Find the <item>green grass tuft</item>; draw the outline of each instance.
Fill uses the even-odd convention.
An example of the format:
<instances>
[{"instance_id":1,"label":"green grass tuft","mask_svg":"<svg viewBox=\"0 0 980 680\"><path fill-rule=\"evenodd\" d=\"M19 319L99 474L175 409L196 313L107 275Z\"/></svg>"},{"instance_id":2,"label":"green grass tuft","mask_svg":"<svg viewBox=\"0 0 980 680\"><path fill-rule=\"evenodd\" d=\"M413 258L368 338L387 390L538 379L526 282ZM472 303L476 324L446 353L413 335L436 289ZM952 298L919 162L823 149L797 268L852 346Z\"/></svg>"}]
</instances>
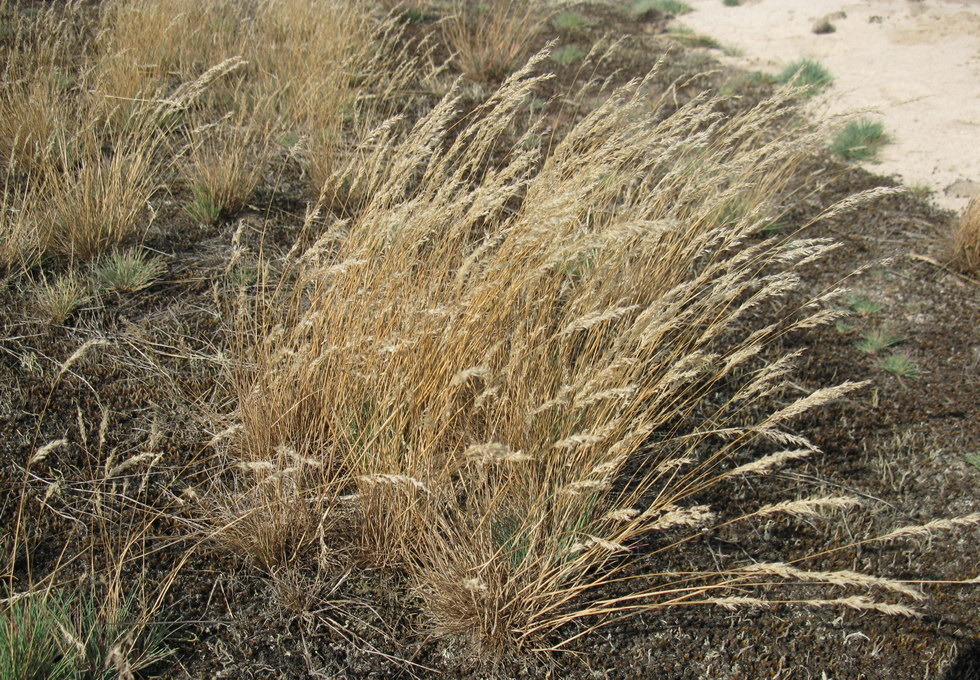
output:
<instances>
[{"instance_id":1,"label":"green grass tuft","mask_svg":"<svg viewBox=\"0 0 980 680\"><path fill-rule=\"evenodd\" d=\"M863 161L874 159L884 145L890 142L890 137L885 131L883 123L867 119L853 120L845 127L837 133L831 145L831 151L836 155L846 160Z\"/></svg>"},{"instance_id":2,"label":"green grass tuft","mask_svg":"<svg viewBox=\"0 0 980 680\"><path fill-rule=\"evenodd\" d=\"M883 309L883 304L866 296L855 294L847 296L846 303L851 312L861 317L867 317L875 314Z\"/></svg>"},{"instance_id":3,"label":"green grass tuft","mask_svg":"<svg viewBox=\"0 0 980 680\"><path fill-rule=\"evenodd\" d=\"M679 16L693 11L692 7L686 3L680 0L635 0L632 6L632 12L638 15L653 10L674 16Z\"/></svg>"},{"instance_id":4,"label":"green grass tuft","mask_svg":"<svg viewBox=\"0 0 980 680\"><path fill-rule=\"evenodd\" d=\"M907 354L901 353L894 353L881 358L878 362L879 368L896 376L902 378L918 379L921 374L919 367Z\"/></svg>"},{"instance_id":5,"label":"green grass tuft","mask_svg":"<svg viewBox=\"0 0 980 680\"><path fill-rule=\"evenodd\" d=\"M101 260L95 265L93 272L100 288L106 290L122 293L140 291L152 285L162 274L166 269L166 265L162 259L158 257L147 258L144 253L132 250L113 254Z\"/></svg>"},{"instance_id":6,"label":"green grass tuft","mask_svg":"<svg viewBox=\"0 0 980 680\"><path fill-rule=\"evenodd\" d=\"M569 31L581 29L589 26L593 23L591 19L576 11L566 11L554 17L552 21L553 26L558 30Z\"/></svg>"},{"instance_id":7,"label":"green grass tuft","mask_svg":"<svg viewBox=\"0 0 980 680\"><path fill-rule=\"evenodd\" d=\"M777 81L784 84L791 83L799 87L805 88L808 95L815 93L832 83L833 77L827 69L817 61L808 59L801 59L788 64L777 77Z\"/></svg>"},{"instance_id":8,"label":"green grass tuft","mask_svg":"<svg viewBox=\"0 0 980 680\"><path fill-rule=\"evenodd\" d=\"M559 48L554 51L551 56L552 60L562 65L566 66L581 60L586 56L586 52L577 46L571 45L567 45Z\"/></svg>"},{"instance_id":9,"label":"green grass tuft","mask_svg":"<svg viewBox=\"0 0 980 680\"><path fill-rule=\"evenodd\" d=\"M903 337L884 329L877 329L862 334L861 338L856 344L857 348L867 353L875 354L887 348L898 344L904 341Z\"/></svg>"},{"instance_id":10,"label":"green grass tuft","mask_svg":"<svg viewBox=\"0 0 980 680\"><path fill-rule=\"evenodd\" d=\"M192 199L186 204L184 209L191 218L198 224L202 226L209 226L215 224L220 217L222 210L222 206L214 199L213 194L204 187L200 185L196 185L191 188L192 194Z\"/></svg>"}]
</instances>

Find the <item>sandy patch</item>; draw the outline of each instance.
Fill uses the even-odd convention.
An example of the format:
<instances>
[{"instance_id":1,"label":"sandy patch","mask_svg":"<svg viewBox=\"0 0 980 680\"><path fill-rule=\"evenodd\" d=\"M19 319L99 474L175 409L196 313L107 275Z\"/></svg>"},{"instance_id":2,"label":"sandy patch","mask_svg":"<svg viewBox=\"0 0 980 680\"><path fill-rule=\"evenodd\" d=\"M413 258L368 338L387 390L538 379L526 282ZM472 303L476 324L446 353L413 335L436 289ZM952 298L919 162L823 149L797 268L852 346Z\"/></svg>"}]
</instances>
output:
<instances>
[{"instance_id":1,"label":"sandy patch","mask_svg":"<svg viewBox=\"0 0 980 680\"><path fill-rule=\"evenodd\" d=\"M959 210L980 190L980 0L743 0L742 6L728 7L720 0L687 0L696 10L680 18L682 23L742 52L740 56L723 57L723 62L749 69L776 72L790 62L803 57L819 59L836 77L826 96L812 103L816 114L829 116L856 111L866 111L882 120L894 141L880 154L880 161L866 166L880 174L897 176L908 184L925 184L936 191L935 200L944 207ZM819 19L833 14L834 33L816 34L812 29Z\"/></svg>"}]
</instances>

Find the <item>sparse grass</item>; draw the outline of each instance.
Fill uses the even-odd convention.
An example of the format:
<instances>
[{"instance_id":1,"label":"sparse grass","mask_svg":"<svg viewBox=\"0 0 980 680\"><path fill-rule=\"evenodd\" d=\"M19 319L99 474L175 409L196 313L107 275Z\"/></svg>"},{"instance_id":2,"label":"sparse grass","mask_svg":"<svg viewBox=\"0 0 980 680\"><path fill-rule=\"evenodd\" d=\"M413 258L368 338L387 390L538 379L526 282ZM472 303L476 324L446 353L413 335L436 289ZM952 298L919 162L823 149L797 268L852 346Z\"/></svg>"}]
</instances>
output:
<instances>
[{"instance_id":1,"label":"sparse grass","mask_svg":"<svg viewBox=\"0 0 980 680\"><path fill-rule=\"evenodd\" d=\"M67 620L67 610L60 598L53 594L41 594L18 599L0 610L0 676L8 680L60 680L69 678L70 658L63 654L65 645L59 629Z\"/></svg>"},{"instance_id":2,"label":"sparse grass","mask_svg":"<svg viewBox=\"0 0 980 680\"><path fill-rule=\"evenodd\" d=\"M573 31L588 27L593 23L590 18L577 11L568 11L557 14L552 20L552 24L556 29L564 31Z\"/></svg>"},{"instance_id":3,"label":"sparse grass","mask_svg":"<svg viewBox=\"0 0 980 680\"><path fill-rule=\"evenodd\" d=\"M635 0L631 6L631 11L635 14L641 14L652 10L657 11L673 16L679 16L693 11L691 6L681 0Z\"/></svg>"},{"instance_id":4,"label":"sparse grass","mask_svg":"<svg viewBox=\"0 0 980 680\"><path fill-rule=\"evenodd\" d=\"M463 74L472 79L480 81L499 81L522 65L530 52L531 38L549 21L543 0L498 0L488 3L475 0L453 0L452 15L444 25L443 34L449 46L456 54L456 61Z\"/></svg>"},{"instance_id":5,"label":"sparse grass","mask_svg":"<svg viewBox=\"0 0 980 680\"><path fill-rule=\"evenodd\" d=\"M665 36L672 38L689 47L702 47L712 49L722 49L722 45L715 39L709 36L696 33L688 27L681 25L674 25Z\"/></svg>"},{"instance_id":6,"label":"sparse grass","mask_svg":"<svg viewBox=\"0 0 980 680\"><path fill-rule=\"evenodd\" d=\"M952 246L952 258L954 263L964 271L975 275L980 273L980 198L974 198L969 204L958 219L953 233Z\"/></svg>"},{"instance_id":7,"label":"sparse grass","mask_svg":"<svg viewBox=\"0 0 980 680\"><path fill-rule=\"evenodd\" d=\"M568 66L585 58L587 54L584 50L574 45L567 45L555 49L550 58L561 65Z\"/></svg>"},{"instance_id":8,"label":"sparse grass","mask_svg":"<svg viewBox=\"0 0 980 680\"><path fill-rule=\"evenodd\" d=\"M93 266L93 273L99 289L120 293L131 293L140 291L152 285L166 270L166 265L163 259L159 257L148 257L144 252L136 250L129 250L112 254L102 259Z\"/></svg>"},{"instance_id":9,"label":"sparse grass","mask_svg":"<svg viewBox=\"0 0 980 680\"><path fill-rule=\"evenodd\" d=\"M815 94L833 82L833 77L825 67L817 61L809 59L801 59L787 65L777 77L777 82L785 84L792 84L797 87L804 88L804 93L810 95Z\"/></svg>"},{"instance_id":10,"label":"sparse grass","mask_svg":"<svg viewBox=\"0 0 980 680\"><path fill-rule=\"evenodd\" d=\"M869 317L875 315L884 308L882 303L867 296L860 294L849 294L845 299L848 308L856 315L862 317Z\"/></svg>"},{"instance_id":11,"label":"sparse grass","mask_svg":"<svg viewBox=\"0 0 980 680\"><path fill-rule=\"evenodd\" d=\"M20 597L0 611L0 676L7 680L110 680L116 678L133 678L135 674L171 654L164 644L166 628L141 619L132 597L121 600L117 594L101 599L90 589L79 594L67 591L44 591Z\"/></svg>"},{"instance_id":12,"label":"sparse grass","mask_svg":"<svg viewBox=\"0 0 980 680\"><path fill-rule=\"evenodd\" d=\"M46 277L38 284L36 292L36 306L41 317L50 323L55 324L64 323L74 311L91 300L88 284L81 276L74 272L69 272L49 282Z\"/></svg>"},{"instance_id":13,"label":"sparse grass","mask_svg":"<svg viewBox=\"0 0 980 680\"><path fill-rule=\"evenodd\" d=\"M890 142L890 138L881 122L868 119L859 119L850 122L834 136L831 146L832 153L846 160L861 161L873 160L878 154L883 146Z\"/></svg>"},{"instance_id":14,"label":"sparse grass","mask_svg":"<svg viewBox=\"0 0 980 680\"><path fill-rule=\"evenodd\" d=\"M915 361L908 355L904 353L899 352L889 354L879 359L878 364L879 368L898 377L903 378L918 379L921 374L919 367Z\"/></svg>"},{"instance_id":15,"label":"sparse grass","mask_svg":"<svg viewBox=\"0 0 980 680\"><path fill-rule=\"evenodd\" d=\"M873 330L861 333L861 338L856 344L857 348L864 352L872 354L876 354L885 349L901 343L905 340L903 337L883 328Z\"/></svg>"},{"instance_id":16,"label":"sparse grass","mask_svg":"<svg viewBox=\"0 0 980 680\"><path fill-rule=\"evenodd\" d=\"M740 6L741 4L741 0L723 0L723 4L726 6L733 7Z\"/></svg>"},{"instance_id":17,"label":"sparse grass","mask_svg":"<svg viewBox=\"0 0 980 680\"><path fill-rule=\"evenodd\" d=\"M923 201L928 200L935 191L934 187L927 182L913 182L907 185L909 193L918 200Z\"/></svg>"}]
</instances>

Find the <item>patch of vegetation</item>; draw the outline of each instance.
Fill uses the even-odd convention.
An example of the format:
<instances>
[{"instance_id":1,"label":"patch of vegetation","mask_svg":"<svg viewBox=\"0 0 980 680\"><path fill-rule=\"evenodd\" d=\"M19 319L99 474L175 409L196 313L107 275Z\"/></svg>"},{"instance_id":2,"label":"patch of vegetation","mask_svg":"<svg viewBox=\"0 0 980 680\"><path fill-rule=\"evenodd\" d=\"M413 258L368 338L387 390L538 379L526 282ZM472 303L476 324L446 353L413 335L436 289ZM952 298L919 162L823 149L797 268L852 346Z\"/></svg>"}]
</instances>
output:
<instances>
[{"instance_id":1,"label":"patch of vegetation","mask_svg":"<svg viewBox=\"0 0 980 680\"><path fill-rule=\"evenodd\" d=\"M577 11L570 10L565 12L560 13L552 19L552 24L556 29L564 31L572 31L581 29L590 26L593 22L590 18Z\"/></svg>"},{"instance_id":2,"label":"patch of vegetation","mask_svg":"<svg viewBox=\"0 0 980 680\"><path fill-rule=\"evenodd\" d=\"M935 192L935 190L932 185L927 182L913 182L907 185L908 190L911 195L918 200L925 201Z\"/></svg>"},{"instance_id":3,"label":"patch of vegetation","mask_svg":"<svg viewBox=\"0 0 980 680\"><path fill-rule=\"evenodd\" d=\"M831 152L845 160L860 161L873 160L878 154L883 146L889 142L890 138L881 122L868 119L858 119L850 122L836 134L831 145Z\"/></svg>"},{"instance_id":4,"label":"patch of vegetation","mask_svg":"<svg viewBox=\"0 0 980 680\"><path fill-rule=\"evenodd\" d=\"M92 299L87 282L75 272L68 272L50 282L44 277L36 289L36 305L42 318L53 324L63 324L75 310L87 303Z\"/></svg>"},{"instance_id":5,"label":"patch of vegetation","mask_svg":"<svg viewBox=\"0 0 980 680\"><path fill-rule=\"evenodd\" d=\"M864 352L872 354L876 354L885 349L901 343L904 341L903 337L883 328L878 329L862 333L861 338L856 344L857 348Z\"/></svg>"},{"instance_id":6,"label":"patch of vegetation","mask_svg":"<svg viewBox=\"0 0 980 680\"><path fill-rule=\"evenodd\" d=\"M548 19L543 0L501 0L491 3L483 3L466 0L453 0L453 13L443 25L444 38L455 53L458 66L467 77L477 81L490 82L499 81L523 64L530 52L533 37Z\"/></svg>"},{"instance_id":7,"label":"patch of vegetation","mask_svg":"<svg viewBox=\"0 0 980 680\"><path fill-rule=\"evenodd\" d=\"M861 317L867 317L872 316L880 311L884 308L883 304L867 296L860 294L852 293L847 296L845 300L847 305L851 312Z\"/></svg>"},{"instance_id":8,"label":"patch of vegetation","mask_svg":"<svg viewBox=\"0 0 980 680\"><path fill-rule=\"evenodd\" d=\"M820 62L809 59L801 59L787 65L777 77L777 81L784 84L791 83L798 87L804 88L804 92L809 95L816 93L833 82L833 78L829 71Z\"/></svg>"},{"instance_id":9,"label":"patch of vegetation","mask_svg":"<svg viewBox=\"0 0 980 680\"><path fill-rule=\"evenodd\" d=\"M879 368L900 378L905 378L916 379L920 377L921 372L916 362L911 359L911 357L904 353L892 353L879 359L878 364Z\"/></svg>"},{"instance_id":10,"label":"patch of vegetation","mask_svg":"<svg viewBox=\"0 0 980 680\"><path fill-rule=\"evenodd\" d=\"M562 65L567 66L582 60L587 54L584 50L574 45L567 45L557 48L551 55L551 59Z\"/></svg>"},{"instance_id":11,"label":"patch of vegetation","mask_svg":"<svg viewBox=\"0 0 980 680\"><path fill-rule=\"evenodd\" d=\"M689 47L700 47L712 49L722 49L721 43L709 36L696 33L688 27L681 25L672 27L665 35L676 40L682 44Z\"/></svg>"},{"instance_id":12,"label":"patch of vegetation","mask_svg":"<svg viewBox=\"0 0 980 680\"><path fill-rule=\"evenodd\" d=\"M723 0L723 4L726 6L733 7L740 6L741 4L741 0Z\"/></svg>"},{"instance_id":13,"label":"patch of vegetation","mask_svg":"<svg viewBox=\"0 0 980 680\"><path fill-rule=\"evenodd\" d=\"M115 253L99 261L93 268L93 274L100 289L121 293L131 293L140 291L152 285L166 270L166 264L162 257L156 256L148 257L145 252L136 250L129 250Z\"/></svg>"},{"instance_id":14,"label":"patch of vegetation","mask_svg":"<svg viewBox=\"0 0 980 680\"><path fill-rule=\"evenodd\" d=\"M222 207L214 198L211 192L205 187L198 185L191 187L192 197L187 203L184 208L188 215L198 224L204 226L209 226L215 224L221 216L222 211Z\"/></svg>"},{"instance_id":15,"label":"patch of vegetation","mask_svg":"<svg viewBox=\"0 0 980 680\"><path fill-rule=\"evenodd\" d=\"M20 597L0 611L0 676L6 680L112 680L116 678L133 678L134 674L169 656L171 652L165 645L167 628L142 620L133 598L120 601L115 597L99 598L91 589L80 594L63 591L40 592Z\"/></svg>"},{"instance_id":16,"label":"patch of vegetation","mask_svg":"<svg viewBox=\"0 0 980 680\"><path fill-rule=\"evenodd\" d=\"M966 273L973 274L980 274L980 198L973 198L957 221L954 230L952 242L952 257L953 263Z\"/></svg>"},{"instance_id":17,"label":"patch of vegetation","mask_svg":"<svg viewBox=\"0 0 980 680\"><path fill-rule=\"evenodd\" d=\"M673 16L679 16L694 11L691 6L681 0L634 0L631 9L633 13L638 15L650 11L656 11Z\"/></svg>"}]
</instances>

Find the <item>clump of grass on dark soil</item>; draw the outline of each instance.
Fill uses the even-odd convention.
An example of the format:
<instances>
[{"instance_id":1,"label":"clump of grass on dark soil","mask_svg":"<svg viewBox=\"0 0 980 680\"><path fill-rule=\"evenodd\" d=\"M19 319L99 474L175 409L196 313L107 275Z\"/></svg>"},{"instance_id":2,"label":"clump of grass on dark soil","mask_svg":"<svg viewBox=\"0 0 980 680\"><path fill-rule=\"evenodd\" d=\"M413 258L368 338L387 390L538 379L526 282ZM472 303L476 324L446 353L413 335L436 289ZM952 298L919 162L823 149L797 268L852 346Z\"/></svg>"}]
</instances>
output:
<instances>
[{"instance_id":1,"label":"clump of grass on dark soil","mask_svg":"<svg viewBox=\"0 0 980 680\"><path fill-rule=\"evenodd\" d=\"M784 84L791 84L797 87L804 88L805 94L815 94L832 83L833 78L829 71L820 62L810 59L801 59L787 65L777 77L777 81Z\"/></svg>"},{"instance_id":2,"label":"clump of grass on dark soil","mask_svg":"<svg viewBox=\"0 0 980 680\"><path fill-rule=\"evenodd\" d=\"M831 147L832 153L846 160L859 161L866 161L874 159L883 147L891 140L885 129L883 123L869 119L858 119L850 122L835 135Z\"/></svg>"}]
</instances>

